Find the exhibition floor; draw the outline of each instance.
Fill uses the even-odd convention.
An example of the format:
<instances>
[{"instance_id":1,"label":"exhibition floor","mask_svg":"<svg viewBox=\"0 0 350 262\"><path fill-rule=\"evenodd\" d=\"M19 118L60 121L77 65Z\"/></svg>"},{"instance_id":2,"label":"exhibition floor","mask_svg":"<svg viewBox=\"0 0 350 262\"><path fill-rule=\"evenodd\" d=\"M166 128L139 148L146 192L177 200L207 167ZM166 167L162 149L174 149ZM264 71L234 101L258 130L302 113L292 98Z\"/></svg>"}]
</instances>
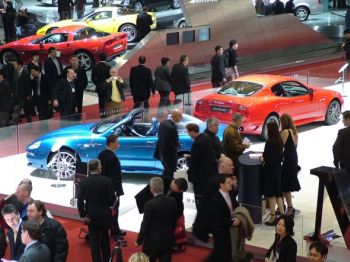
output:
<instances>
[{"instance_id":1,"label":"exhibition floor","mask_svg":"<svg viewBox=\"0 0 350 262\"><path fill-rule=\"evenodd\" d=\"M340 122L333 126L326 126L321 123L309 124L298 128L300 136L298 145L299 163L302 169L298 176L302 187L301 191L293 194L293 200L296 208L300 210L300 214L296 216L295 221L295 238L298 243L298 255L307 255L307 245L303 240L303 236L313 231L314 227L318 183L318 179L314 176L309 174L309 169L324 165L327 166L332 166L332 147L338 131L343 126ZM14 192L17 184L22 179L26 177L33 181L33 198L42 200L55 205L50 208L56 213L76 217L77 215L75 208L71 208L71 200L73 197L73 181L57 181L53 179L45 178L41 177L44 173L27 166L26 163L25 153L0 158L0 166L2 170L0 177L0 192L3 194L10 194ZM125 194L121 199L120 223L122 228L129 231L138 232L142 218L138 212L135 204L134 195L145 186L150 177L142 175L125 176L123 181ZM248 244L254 246L266 248L273 242L274 234L274 229L263 225L257 225L253 239ZM337 234L341 235L333 210L327 197L325 197L325 204L322 232L334 229ZM345 244L342 238L333 241L330 250L330 261L347 261L346 257L350 256L350 252L344 248ZM193 201L193 193L185 193L184 199L185 207L186 227L190 229L196 213ZM350 110L350 83L345 85L345 93L343 110ZM257 151L262 151L265 144L255 137L248 137L254 143L250 150ZM341 91L341 85L327 87L330 89ZM65 185L61 187L55 187L52 185L57 184ZM211 90L198 92L212 92ZM91 97L92 100L96 98Z\"/></svg>"}]
</instances>

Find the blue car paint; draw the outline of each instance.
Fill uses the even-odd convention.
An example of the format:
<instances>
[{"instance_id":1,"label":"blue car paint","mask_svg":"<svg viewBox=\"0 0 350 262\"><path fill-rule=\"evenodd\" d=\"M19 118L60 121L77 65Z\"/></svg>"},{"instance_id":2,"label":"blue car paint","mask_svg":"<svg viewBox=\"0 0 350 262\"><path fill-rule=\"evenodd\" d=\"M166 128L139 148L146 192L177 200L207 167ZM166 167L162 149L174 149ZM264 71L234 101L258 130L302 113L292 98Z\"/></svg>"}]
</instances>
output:
<instances>
[{"instance_id":1,"label":"blue car paint","mask_svg":"<svg viewBox=\"0 0 350 262\"><path fill-rule=\"evenodd\" d=\"M118 121L100 133L94 133L96 126L101 123L93 123L83 124L62 128L48 133L38 138L27 146L27 159L30 166L41 169L47 169L47 165L51 155L53 154L52 149L57 152L57 149L68 149L78 155L80 160L84 162L97 158L98 154L106 148L106 137L114 132L119 128L132 121L129 115L137 115L138 111L133 110ZM153 158L158 136L133 137L135 136L119 136L120 148L116 151L117 155L121 162L122 173L162 174L163 168L161 162ZM183 123L179 131L180 145L179 154L184 153L189 153L192 145L192 140L188 135L184 127L186 123ZM187 115L188 119L194 119L200 127L202 132L205 128L205 124L198 119ZM219 130L219 136L221 140L225 126L220 125ZM40 141L40 146L35 149L31 149L32 145Z\"/></svg>"}]
</instances>

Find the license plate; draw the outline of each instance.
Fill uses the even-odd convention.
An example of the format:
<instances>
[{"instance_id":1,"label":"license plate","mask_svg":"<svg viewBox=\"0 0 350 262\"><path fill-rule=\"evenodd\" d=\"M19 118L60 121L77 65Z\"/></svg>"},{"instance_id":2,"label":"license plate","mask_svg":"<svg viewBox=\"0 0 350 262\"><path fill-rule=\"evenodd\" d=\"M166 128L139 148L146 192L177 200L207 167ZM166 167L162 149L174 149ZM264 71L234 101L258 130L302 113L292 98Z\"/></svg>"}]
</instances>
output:
<instances>
[{"instance_id":1,"label":"license plate","mask_svg":"<svg viewBox=\"0 0 350 262\"><path fill-rule=\"evenodd\" d=\"M216 112L227 113L231 110L227 107L213 106L211 107L211 111Z\"/></svg>"}]
</instances>

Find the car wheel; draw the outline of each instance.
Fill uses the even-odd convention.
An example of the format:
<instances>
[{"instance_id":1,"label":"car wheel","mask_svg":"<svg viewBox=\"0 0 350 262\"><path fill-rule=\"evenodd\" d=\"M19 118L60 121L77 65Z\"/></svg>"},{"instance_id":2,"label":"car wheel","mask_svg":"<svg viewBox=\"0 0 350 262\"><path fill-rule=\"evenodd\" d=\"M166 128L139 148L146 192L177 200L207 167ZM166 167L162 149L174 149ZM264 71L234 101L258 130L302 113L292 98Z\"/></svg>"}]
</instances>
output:
<instances>
[{"instance_id":1,"label":"car wheel","mask_svg":"<svg viewBox=\"0 0 350 262\"><path fill-rule=\"evenodd\" d=\"M49 28L46 32L46 34L50 34L53 30L57 29L59 27L51 27L53 28Z\"/></svg>"},{"instance_id":2,"label":"car wheel","mask_svg":"<svg viewBox=\"0 0 350 262\"><path fill-rule=\"evenodd\" d=\"M135 1L134 6L133 4L133 9L137 12L141 12L143 7L143 3L139 1Z\"/></svg>"},{"instance_id":3,"label":"car wheel","mask_svg":"<svg viewBox=\"0 0 350 262\"><path fill-rule=\"evenodd\" d=\"M184 28L188 27L186 20L183 20L179 22L178 27L179 28Z\"/></svg>"},{"instance_id":4,"label":"car wheel","mask_svg":"<svg viewBox=\"0 0 350 262\"><path fill-rule=\"evenodd\" d=\"M271 114L267 116L263 125L262 132L260 136L260 138L264 141L266 141L268 137L267 126L268 123L271 122L277 122L275 123L279 124L279 117L275 114Z\"/></svg>"},{"instance_id":5,"label":"car wheel","mask_svg":"<svg viewBox=\"0 0 350 262\"><path fill-rule=\"evenodd\" d=\"M131 24L125 24L120 27L119 32L122 32L126 33L127 37L127 41L130 42L135 42L137 38L137 30L135 25Z\"/></svg>"},{"instance_id":6,"label":"car wheel","mask_svg":"<svg viewBox=\"0 0 350 262\"><path fill-rule=\"evenodd\" d=\"M85 70L88 70L92 68L94 64L94 60L92 56L92 55L85 51L78 51L74 54L76 54L79 60L81 66L83 66Z\"/></svg>"},{"instance_id":7,"label":"car wheel","mask_svg":"<svg viewBox=\"0 0 350 262\"><path fill-rule=\"evenodd\" d=\"M76 169L76 158L75 154L71 151L67 150L62 150L54 153L51 157L48 163L48 168L52 174L60 179L66 180L70 180L74 177Z\"/></svg>"},{"instance_id":8,"label":"car wheel","mask_svg":"<svg viewBox=\"0 0 350 262\"><path fill-rule=\"evenodd\" d=\"M176 171L185 171L189 168L188 167L186 159L182 153L181 155L179 155L177 162L177 167Z\"/></svg>"},{"instance_id":9,"label":"car wheel","mask_svg":"<svg viewBox=\"0 0 350 262\"><path fill-rule=\"evenodd\" d=\"M2 52L1 57L1 62L5 65L11 60L19 58L18 57L18 56L14 51L8 50L4 50L6 51Z\"/></svg>"},{"instance_id":10,"label":"car wheel","mask_svg":"<svg viewBox=\"0 0 350 262\"><path fill-rule=\"evenodd\" d=\"M333 100L329 105L326 112L325 119L325 123L328 125L332 125L336 124L339 121L341 113L341 106L339 101L337 100Z\"/></svg>"},{"instance_id":11,"label":"car wheel","mask_svg":"<svg viewBox=\"0 0 350 262\"><path fill-rule=\"evenodd\" d=\"M170 6L172 9L176 9L180 8L179 0L171 0L171 2Z\"/></svg>"},{"instance_id":12,"label":"car wheel","mask_svg":"<svg viewBox=\"0 0 350 262\"><path fill-rule=\"evenodd\" d=\"M308 8L304 6L300 6L296 8L295 13L297 17L300 21L306 21L308 19L310 12Z\"/></svg>"}]
</instances>

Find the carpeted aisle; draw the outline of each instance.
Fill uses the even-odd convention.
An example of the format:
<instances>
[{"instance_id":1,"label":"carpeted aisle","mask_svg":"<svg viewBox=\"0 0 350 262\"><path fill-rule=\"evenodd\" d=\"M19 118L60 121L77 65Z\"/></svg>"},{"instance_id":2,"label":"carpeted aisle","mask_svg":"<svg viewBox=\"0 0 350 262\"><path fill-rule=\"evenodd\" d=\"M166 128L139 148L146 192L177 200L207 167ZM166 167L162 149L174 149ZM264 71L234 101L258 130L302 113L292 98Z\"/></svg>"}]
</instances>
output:
<instances>
[{"instance_id":1,"label":"carpeted aisle","mask_svg":"<svg viewBox=\"0 0 350 262\"><path fill-rule=\"evenodd\" d=\"M92 261L91 258L89 246L84 239L80 239L79 236L80 229L83 225L82 222L74 220L58 217L54 217L59 220L66 230L68 237L70 247L67 262L87 262ZM186 261L197 262L203 261L204 258L209 254L210 250L205 248L197 247L188 245L186 252L174 253L172 262L182 262ZM128 246L122 248L123 257L125 262L130 257L132 253L141 251L141 247L137 247L136 248L134 244L138 233L129 232L125 238L127 242ZM114 245L114 241L111 240L111 247L115 246Z\"/></svg>"}]
</instances>

